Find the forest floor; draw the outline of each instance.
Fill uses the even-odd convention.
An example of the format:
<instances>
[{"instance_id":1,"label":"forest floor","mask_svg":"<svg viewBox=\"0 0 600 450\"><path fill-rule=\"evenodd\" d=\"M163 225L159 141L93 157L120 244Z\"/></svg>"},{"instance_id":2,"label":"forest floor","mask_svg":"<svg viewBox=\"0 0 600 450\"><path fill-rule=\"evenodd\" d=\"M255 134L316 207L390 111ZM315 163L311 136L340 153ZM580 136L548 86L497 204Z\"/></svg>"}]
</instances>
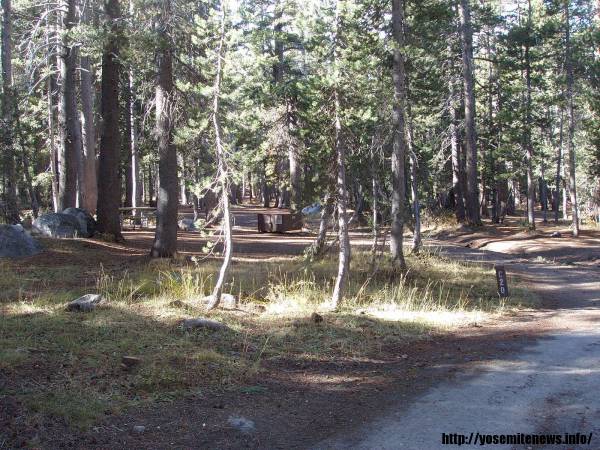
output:
<instances>
[{"instance_id":1,"label":"forest floor","mask_svg":"<svg viewBox=\"0 0 600 450\"><path fill-rule=\"evenodd\" d=\"M492 240L481 231L471 241L461 233L457 240L430 242L442 248L442 254L465 261L503 265L536 292L542 300L539 310L527 314L527 328L513 330L520 336L526 336L529 328L539 335L522 348L513 347L513 352L495 354L491 359L475 361L456 372L456 376L448 378L417 397L409 405L397 398L394 405L354 430L349 429L314 446L318 449L426 449L447 448L442 443L442 433L459 435L476 447L483 445L477 438L478 433L491 437L522 434L552 436L546 444L493 445L503 449L597 448L600 431L600 398L597 394L597 387L600 382L600 330L600 251L598 231L587 230L583 235L584 248L564 230L562 243L543 244L547 238L538 236L545 231L542 227L530 241L518 234L508 235L506 241L499 240L495 232ZM568 433L572 440L578 432L584 435L588 442L566 441ZM488 241L496 244L493 252L474 248L478 243L485 248Z\"/></svg>"},{"instance_id":2,"label":"forest floor","mask_svg":"<svg viewBox=\"0 0 600 450\"><path fill-rule=\"evenodd\" d=\"M563 226L563 238L549 238L551 228L524 234L516 219L504 227L487 226L467 236L465 229L426 232L429 250L409 260L412 270L402 280L383 263L376 277L371 277L370 254L357 249L370 244L368 232L353 231L353 243L357 248L349 304L340 314L329 313L319 305L330 290L335 261L308 264L298 257L314 237L311 233L262 234L255 232L255 209L237 208L233 278L228 290L242 298L240 307L212 314L230 328L225 332L184 332L176 326L181 319L205 314L197 299L209 291L219 259L201 256L208 238L193 232L180 232L181 260L175 263L153 262L147 256L154 233L150 230L127 231L125 245L93 239L46 241L46 252L17 262L2 262L3 277L0 287L0 448L309 448L330 437L356 429L401 403L407 406L433 386L452 379L487 360L508 359L553 328L546 318L555 306L545 302L542 307L511 277L514 298L504 305L495 296L495 281L489 261L455 262L447 247L480 253L472 247L486 247L511 240L515 245L501 250L543 266L567 263L590 271L597 267L600 232L585 230L586 247L577 249ZM64 312L64 304L82 293L100 291L111 301L90 315ZM121 357L129 355L140 357L140 367L120 367ZM313 322L309 316L318 310L324 322ZM396 301L392 306L381 300L391 295ZM522 278L532 287L539 280ZM463 253L455 255L460 260L468 259Z\"/></svg>"}]
</instances>

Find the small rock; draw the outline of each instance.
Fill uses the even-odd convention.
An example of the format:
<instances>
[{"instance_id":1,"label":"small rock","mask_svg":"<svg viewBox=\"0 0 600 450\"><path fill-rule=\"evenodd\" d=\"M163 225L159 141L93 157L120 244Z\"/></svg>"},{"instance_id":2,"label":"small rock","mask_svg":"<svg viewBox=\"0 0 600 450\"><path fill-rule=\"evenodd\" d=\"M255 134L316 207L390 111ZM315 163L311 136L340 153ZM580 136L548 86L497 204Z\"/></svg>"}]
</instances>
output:
<instances>
[{"instance_id":1,"label":"small rock","mask_svg":"<svg viewBox=\"0 0 600 450\"><path fill-rule=\"evenodd\" d=\"M87 294L71 302L67 306L67 311L74 311L87 312L91 311L104 301L104 298L99 294Z\"/></svg>"},{"instance_id":2,"label":"small rock","mask_svg":"<svg viewBox=\"0 0 600 450\"><path fill-rule=\"evenodd\" d=\"M194 318L192 319L186 319L181 322L181 327L185 330L200 329L219 330L223 330L228 328L227 326L217 321L212 320L203 318Z\"/></svg>"},{"instance_id":3,"label":"small rock","mask_svg":"<svg viewBox=\"0 0 600 450\"><path fill-rule=\"evenodd\" d=\"M562 234L558 231L553 232L550 236L552 238L558 238L562 237Z\"/></svg>"},{"instance_id":4,"label":"small rock","mask_svg":"<svg viewBox=\"0 0 600 450\"><path fill-rule=\"evenodd\" d=\"M322 316L314 311L311 315L311 320L315 323L320 323L324 321L323 316Z\"/></svg>"},{"instance_id":5,"label":"small rock","mask_svg":"<svg viewBox=\"0 0 600 450\"><path fill-rule=\"evenodd\" d=\"M141 425L135 425L137 426L133 426L132 431L135 434L141 434L145 432L145 426Z\"/></svg>"},{"instance_id":6,"label":"small rock","mask_svg":"<svg viewBox=\"0 0 600 450\"><path fill-rule=\"evenodd\" d=\"M223 293L220 300L219 307L231 309L237 308L237 298L231 294ZM202 302L207 305L211 303L213 298L211 294L202 298Z\"/></svg>"},{"instance_id":7,"label":"small rock","mask_svg":"<svg viewBox=\"0 0 600 450\"><path fill-rule=\"evenodd\" d=\"M255 430L255 424L253 421L246 418L242 416L230 416L228 419L228 423L230 426L243 433L249 433Z\"/></svg>"},{"instance_id":8,"label":"small rock","mask_svg":"<svg viewBox=\"0 0 600 450\"><path fill-rule=\"evenodd\" d=\"M123 356L121 361L123 365L127 368L131 368L141 364L142 360L142 359L137 357L131 356Z\"/></svg>"}]
</instances>

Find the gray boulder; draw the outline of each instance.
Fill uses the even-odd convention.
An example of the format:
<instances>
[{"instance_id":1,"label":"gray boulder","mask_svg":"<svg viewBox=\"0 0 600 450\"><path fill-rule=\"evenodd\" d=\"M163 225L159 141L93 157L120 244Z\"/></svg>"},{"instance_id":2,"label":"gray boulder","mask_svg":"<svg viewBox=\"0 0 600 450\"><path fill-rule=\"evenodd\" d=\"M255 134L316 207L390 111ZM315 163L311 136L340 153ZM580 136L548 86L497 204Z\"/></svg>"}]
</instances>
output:
<instances>
[{"instance_id":1,"label":"gray boulder","mask_svg":"<svg viewBox=\"0 0 600 450\"><path fill-rule=\"evenodd\" d=\"M76 218L79 224L80 236L88 238L94 236L96 229L96 221L89 212L84 209L78 208L70 207L65 209L62 213L70 215Z\"/></svg>"},{"instance_id":2,"label":"gray boulder","mask_svg":"<svg viewBox=\"0 0 600 450\"><path fill-rule=\"evenodd\" d=\"M196 230L196 227L195 227L193 218L183 218L178 222L178 226L180 230L188 231L192 231Z\"/></svg>"},{"instance_id":3,"label":"gray boulder","mask_svg":"<svg viewBox=\"0 0 600 450\"><path fill-rule=\"evenodd\" d=\"M57 213L49 213L41 216L36 219L33 224L33 231L43 236L58 238L68 238L81 237L82 233L79 221L73 216L69 214Z\"/></svg>"},{"instance_id":4,"label":"gray boulder","mask_svg":"<svg viewBox=\"0 0 600 450\"><path fill-rule=\"evenodd\" d=\"M87 294L71 302L67 306L67 311L74 311L87 312L91 311L104 301L104 298L99 294Z\"/></svg>"},{"instance_id":5,"label":"gray boulder","mask_svg":"<svg viewBox=\"0 0 600 450\"><path fill-rule=\"evenodd\" d=\"M11 258L31 256L39 253L42 249L41 245L25 231L21 225L0 225L0 258Z\"/></svg>"}]
</instances>

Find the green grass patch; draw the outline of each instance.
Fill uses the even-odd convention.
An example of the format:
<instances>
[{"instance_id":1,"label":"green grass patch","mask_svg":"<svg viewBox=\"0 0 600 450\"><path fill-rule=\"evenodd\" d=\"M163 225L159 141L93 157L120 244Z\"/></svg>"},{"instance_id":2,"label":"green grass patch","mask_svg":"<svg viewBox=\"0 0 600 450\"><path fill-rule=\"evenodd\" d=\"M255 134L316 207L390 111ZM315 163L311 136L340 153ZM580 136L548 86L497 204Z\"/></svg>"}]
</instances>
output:
<instances>
[{"instance_id":1,"label":"green grass patch","mask_svg":"<svg viewBox=\"0 0 600 450\"><path fill-rule=\"evenodd\" d=\"M263 388L254 384L266 361L308 360L325 361L351 357L385 358L398 345L438 332L479 322L491 316L532 304L535 300L511 283L513 298L501 302L497 297L493 270L479 265L458 263L429 253L409 257L410 272L399 275L385 258L374 272L368 254L355 251L349 285L342 309L334 314L327 307L338 263L332 259L311 263L300 260L234 262L226 291L240 297L240 309L216 311L210 318L224 322L229 329L218 331L185 331L177 325L183 319L207 315L200 298L210 293L219 262L207 260L197 264L181 262L110 267L101 265L48 267L29 262L25 271L19 264L2 263L4 297L0 302L0 369L10 382L0 395L17 397L27 407L32 417L51 417L85 429L105 415L124 408L218 390L240 390L249 393L261 393ZM66 312L65 303L87 292L101 292L108 301L91 313ZM136 356L141 362L132 367L122 365L122 356ZM316 323L310 318L313 311L323 315L323 322ZM8 296L7 292L17 293L27 291L27 295Z\"/></svg>"}]
</instances>

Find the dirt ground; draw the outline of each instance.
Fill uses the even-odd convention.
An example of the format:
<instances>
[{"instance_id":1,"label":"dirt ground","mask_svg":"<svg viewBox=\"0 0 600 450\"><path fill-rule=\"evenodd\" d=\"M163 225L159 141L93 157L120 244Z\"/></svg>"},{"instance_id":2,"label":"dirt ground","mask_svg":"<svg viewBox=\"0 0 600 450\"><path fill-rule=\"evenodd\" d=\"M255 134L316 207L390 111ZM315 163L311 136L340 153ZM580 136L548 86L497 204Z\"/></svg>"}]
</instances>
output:
<instances>
[{"instance_id":1,"label":"dirt ground","mask_svg":"<svg viewBox=\"0 0 600 450\"><path fill-rule=\"evenodd\" d=\"M519 257L549 262L595 266L600 266L600 228L581 228L579 237L573 238L570 223L560 220L557 224L552 220L545 224L538 218L535 231L525 230L521 223L520 217L512 217L508 216L502 225L492 225L487 221L483 227L472 229L460 227L432 234L435 238L461 244L467 247ZM558 237L553 237L553 233L559 233Z\"/></svg>"},{"instance_id":2,"label":"dirt ground","mask_svg":"<svg viewBox=\"0 0 600 450\"><path fill-rule=\"evenodd\" d=\"M111 449L116 448L217 448L221 449L248 448L309 448L326 439L365 424L399 401L409 402L431 387L453 378L477 363L517 353L546 331L543 318L552 314L553 303L549 302L539 311L530 311L498 321L461 328L455 332L435 334L425 339L387 350L385 360L357 359L339 360L334 363L315 360L295 360L267 363L244 390L225 390L199 394L194 397L130 411L123 415L114 416L108 412L105 420L86 432L66 429L65 424L49 422L34 430L23 429L23 406L11 401L0 401L0 428L16 430L9 443L0 441L0 449L30 445L36 436L45 436L43 448ZM437 240L515 255L521 258L541 258L575 264L599 264L600 232L585 230L579 240L572 239L564 225L559 225L562 238L549 238L554 226L540 227L535 234L522 232L514 218L503 226L487 226L473 233L462 230L438 233ZM236 258L257 260L301 254L314 237L309 233L263 234L256 232L255 209L239 206L235 211L236 220L234 244ZM53 253L38 256L51 265L60 265L62 258L80 258L82 268L102 264L115 270L145 263L153 236L152 230L125 231L126 244L117 244L94 240L82 240L82 245L93 251L93 256ZM186 257L202 252L206 239L193 232L179 232L180 252ZM227 421L231 416L241 416L254 422L255 430L245 433L234 429ZM369 242L366 235L354 233L355 242ZM144 433L131 432L135 425L145 426Z\"/></svg>"}]
</instances>

